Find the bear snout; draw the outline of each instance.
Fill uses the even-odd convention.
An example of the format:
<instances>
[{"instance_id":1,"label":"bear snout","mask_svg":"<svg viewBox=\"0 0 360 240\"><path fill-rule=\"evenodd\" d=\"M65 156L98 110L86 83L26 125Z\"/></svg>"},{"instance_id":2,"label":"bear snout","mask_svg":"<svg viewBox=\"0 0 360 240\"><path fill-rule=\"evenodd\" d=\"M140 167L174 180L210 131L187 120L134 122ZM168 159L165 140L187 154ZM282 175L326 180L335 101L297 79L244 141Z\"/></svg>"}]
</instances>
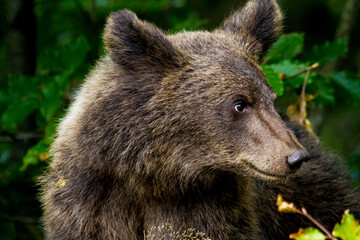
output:
<instances>
[{"instance_id":1,"label":"bear snout","mask_svg":"<svg viewBox=\"0 0 360 240\"><path fill-rule=\"evenodd\" d=\"M297 149L299 150L294 150L290 155L286 157L286 162L291 170L296 170L301 166L304 161L308 161L310 157L310 155L306 149Z\"/></svg>"}]
</instances>

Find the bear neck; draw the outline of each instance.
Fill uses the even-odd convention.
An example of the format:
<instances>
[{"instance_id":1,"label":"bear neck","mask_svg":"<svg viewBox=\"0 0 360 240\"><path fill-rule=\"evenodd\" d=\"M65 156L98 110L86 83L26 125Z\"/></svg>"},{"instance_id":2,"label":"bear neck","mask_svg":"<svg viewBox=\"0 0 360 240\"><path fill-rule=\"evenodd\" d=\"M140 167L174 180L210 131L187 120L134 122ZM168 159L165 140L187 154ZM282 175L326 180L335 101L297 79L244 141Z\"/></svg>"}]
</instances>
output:
<instances>
[{"instance_id":1,"label":"bear neck","mask_svg":"<svg viewBox=\"0 0 360 240\"><path fill-rule=\"evenodd\" d=\"M178 182L170 181L160 189L156 179L151 179L155 182L148 181L146 186L142 189L153 189L153 192L143 192L141 198L147 199L146 204L142 207L144 214L144 229L150 229L163 223L167 223L174 229L185 229L189 228L196 229L207 232L207 237L211 239L234 239L242 235L247 236L249 232L253 232L253 236L261 236L257 229L258 224L253 205L254 183L250 178L237 175L233 173L225 172L217 172L216 174L200 175L190 183L185 186ZM220 222L221 230L213 227L210 231L204 227L204 222ZM191 218L192 226L187 226L187 224ZM158 188L151 187L152 184Z\"/></svg>"}]
</instances>

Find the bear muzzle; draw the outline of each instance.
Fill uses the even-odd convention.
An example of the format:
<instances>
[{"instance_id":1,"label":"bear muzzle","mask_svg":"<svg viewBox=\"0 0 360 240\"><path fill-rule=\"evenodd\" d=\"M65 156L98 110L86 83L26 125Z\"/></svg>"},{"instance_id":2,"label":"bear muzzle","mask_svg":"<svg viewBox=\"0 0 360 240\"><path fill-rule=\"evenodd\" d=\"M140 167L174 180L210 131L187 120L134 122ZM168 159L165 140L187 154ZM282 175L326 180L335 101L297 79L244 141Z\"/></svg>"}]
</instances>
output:
<instances>
[{"instance_id":1,"label":"bear muzzle","mask_svg":"<svg viewBox=\"0 0 360 240\"><path fill-rule=\"evenodd\" d=\"M286 162L291 170L296 170L301 166L304 161L308 161L310 157L310 155L306 149L297 149L299 150L294 150L290 155L286 157Z\"/></svg>"}]
</instances>

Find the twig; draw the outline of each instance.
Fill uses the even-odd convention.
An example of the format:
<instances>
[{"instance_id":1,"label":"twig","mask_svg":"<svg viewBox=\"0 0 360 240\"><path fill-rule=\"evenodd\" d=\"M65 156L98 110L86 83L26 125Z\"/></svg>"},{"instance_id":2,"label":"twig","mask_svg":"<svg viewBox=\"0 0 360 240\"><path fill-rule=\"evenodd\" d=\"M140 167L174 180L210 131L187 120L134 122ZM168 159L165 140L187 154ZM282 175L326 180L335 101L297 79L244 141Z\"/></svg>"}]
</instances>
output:
<instances>
[{"instance_id":1,"label":"twig","mask_svg":"<svg viewBox=\"0 0 360 240\"><path fill-rule=\"evenodd\" d=\"M41 139L44 137L44 133L42 132L21 132L13 135L1 136L0 137L0 142L10 142L21 141L25 141L33 139Z\"/></svg>"},{"instance_id":2,"label":"twig","mask_svg":"<svg viewBox=\"0 0 360 240\"><path fill-rule=\"evenodd\" d=\"M308 80L311 70L319 66L319 63L316 63L305 69L306 70L306 74L302 88L301 95L300 94L299 113L299 124L303 126L306 118L306 105L307 105L305 92Z\"/></svg>"},{"instance_id":3,"label":"twig","mask_svg":"<svg viewBox=\"0 0 360 240\"><path fill-rule=\"evenodd\" d=\"M300 214L306 217L322 230L327 236L327 238L334 240L338 240L337 238L333 237L329 231L320 223L309 214L308 213L304 207L303 209L302 207Z\"/></svg>"},{"instance_id":4,"label":"twig","mask_svg":"<svg viewBox=\"0 0 360 240\"><path fill-rule=\"evenodd\" d=\"M286 76L284 73L282 76L282 80L289 80L298 76L308 71L318 67L319 65L319 63L316 63L312 65L307 68L303 69L297 73L289 76Z\"/></svg>"},{"instance_id":5,"label":"twig","mask_svg":"<svg viewBox=\"0 0 360 240\"><path fill-rule=\"evenodd\" d=\"M24 224L24 225L31 234L34 240L41 240L45 238L42 235L42 234L38 228L35 228L37 227L31 224L25 223Z\"/></svg>"},{"instance_id":6,"label":"twig","mask_svg":"<svg viewBox=\"0 0 360 240\"><path fill-rule=\"evenodd\" d=\"M307 104L306 100L305 91L308 80L311 70L312 69L307 69L306 75L304 81L302 88L301 95L300 94L299 113L299 124L303 126L304 125L304 121L306 118L306 108Z\"/></svg>"},{"instance_id":7,"label":"twig","mask_svg":"<svg viewBox=\"0 0 360 240\"><path fill-rule=\"evenodd\" d=\"M39 219L38 218L34 218L22 216L9 216L2 213L1 212L0 217L1 219L14 222L18 222L26 224L38 223L39 221Z\"/></svg>"},{"instance_id":8,"label":"twig","mask_svg":"<svg viewBox=\"0 0 360 240\"><path fill-rule=\"evenodd\" d=\"M39 219L38 218L34 218L23 216L9 216L5 214L1 213L0 214L0 219L2 219L6 221L17 222L23 224L31 234L33 238L34 239L39 240L43 239L43 237L40 231L34 225L39 223Z\"/></svg>"},{"instance_id":9,"label":"twig","mask_svg":"<svg viewBox=\"0 0 360 240\"><path fill-rule=\"evenodd\" d=\"M309 214L305 208L301 208L301 210L298 209L294 204L295 203L290 203L283 200L283 198L281 194L278 194L276 203L278 207L278 211L281 212L293 213L297 213L306 217L307 218L322 230L327 236L327 238L331 239L332 240L338 240L337 238L333 237L329 231L320 223Z\"/></svg>"},{"instance_id":10,"label":"twig","mask_svg":"<svg viewBox=\"0 0 360 240\"><path fill-rule=\"evenodd\" d=\"M307 71L307 67L306 69L304 69L297 73L293 75L289 76L287 76L284 74L282 79L285 80L289 80L298 76L302 74Z\"/></svg>"}]
</instances>

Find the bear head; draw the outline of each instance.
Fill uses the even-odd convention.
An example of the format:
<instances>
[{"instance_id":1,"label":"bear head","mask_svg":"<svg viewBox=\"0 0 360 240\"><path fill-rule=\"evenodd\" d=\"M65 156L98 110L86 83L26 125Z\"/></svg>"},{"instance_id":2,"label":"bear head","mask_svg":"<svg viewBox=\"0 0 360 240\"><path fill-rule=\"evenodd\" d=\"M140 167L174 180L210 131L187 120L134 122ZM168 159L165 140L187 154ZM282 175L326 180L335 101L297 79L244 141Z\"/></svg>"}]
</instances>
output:
<instances>
[{"instance_id":1,"label":"bear head","mask_svg":"<svg viewBox=\"0 0 360 240\"><path fill-rule=\"evenodd\" d=\"M101 152L104 158L116 159L113 167L123 173L127 171L137 175L161 178L163 182L171 176L177 176L180 181L186 182L212 173L227 172L269 180L283 179L296 169L304 159L308 158L308 153L276 111L274 106L275 94L258 64L272 43L277 40L281 32L282 15L275 0L252 0L226 20L221 27L211 32L202 31L182 32L172 35L166 35L159 29L150 23L139 20L135 14L127 10L112 13L108 19L104 34L104 40L108 54L105 60L107 67L102 67L101 74L108 78L106 90L98 91L96 101L88 103L92 111L87 111L88 123L83 122L104 146ZM102 125L102 130L90 127Z\"/></svg>"}]
</instances>

